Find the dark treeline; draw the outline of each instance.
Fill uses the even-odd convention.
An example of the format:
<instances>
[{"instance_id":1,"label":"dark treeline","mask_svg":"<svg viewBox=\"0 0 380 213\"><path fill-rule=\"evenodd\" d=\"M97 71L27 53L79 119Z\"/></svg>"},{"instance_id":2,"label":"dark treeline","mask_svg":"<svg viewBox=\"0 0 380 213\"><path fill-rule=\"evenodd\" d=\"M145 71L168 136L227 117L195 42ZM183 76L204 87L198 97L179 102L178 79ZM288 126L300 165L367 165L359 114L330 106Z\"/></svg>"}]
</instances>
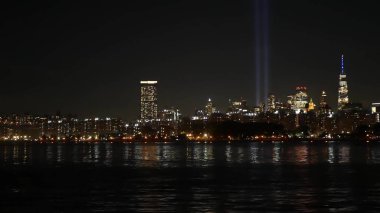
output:
<instances>
[{"instance_id":1,"label":"dark treeline","mask_svg":"<svg viewBox=\"0 0 380 213\"><path fill-rule=\"evenodd\" d=\"M286 138L290 137L295 138L306 138L311 136L310 127L306 125L302 125L293 130L287 130L282 124L262 122L253 122L243 123L235 121L224 121L220 122L193 122L190 126L191 132L196 135L200 135L206 133L213 137L213 139L219 140L234 139L236 140L253 139L269 138L273 136L277 137L281 136ZM350 134L340 134L339 138L344 139L342 138L350 139L348 138L367 139L374 136L380 137L380 123L377 123L373 125L360 125ZM324 135L322 134L317 136L323 139Z\"/></svg>"},{"instance_id":2,"label":"dark treeline","mask_svg":"<svg viewBox=\"0 0 380 213\"><path fill-rule=\"evenodd\" d=\"M359 139L374 136L380 136L380 123L375 123L377 124L369 125L359 125L353 133L352 136Z\"/></svg>"}]
</instances>

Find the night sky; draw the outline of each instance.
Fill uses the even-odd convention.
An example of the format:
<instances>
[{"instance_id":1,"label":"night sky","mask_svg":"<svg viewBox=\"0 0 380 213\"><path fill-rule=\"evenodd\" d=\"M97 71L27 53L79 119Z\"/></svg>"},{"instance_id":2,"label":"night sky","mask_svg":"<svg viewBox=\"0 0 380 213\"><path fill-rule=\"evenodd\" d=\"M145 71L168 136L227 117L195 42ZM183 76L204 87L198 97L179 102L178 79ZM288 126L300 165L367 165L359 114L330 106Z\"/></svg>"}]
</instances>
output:
<instances>
[{"instance_id":1,"label":"night sky","mask_svg":"<svg viewBox=\"0 0 380 213\"><path fill-rule=\"evenodd\" d=\"M0 89L0 113L25 112L42 114L60 111L64 114L72 113L81 116L111 116L132 120L137 118L139 113L139 80L158 80L159 108L177 106L187 115L191 115L195 108L203 107L210 96L220 110L225 110L229 99L247 98L248 104L253 105L255 100L254 9L251 1L219 1L123 1L119 3L108 1L82 3L61 1L38 3L33 1L2 4L0 25L1 79ZM362 102L366 105L372 102L380 102L379 70L380 62L380 15L375 1L325 0L312 1L300 0L271 0L269 12L269 38L270 90L285 101L287 95L293 93L296 85L306 85L314 101L318 103L321 90L326 90L330 105L336 107L340 54L345 54L350 99L355 102Z\"/></svg>"}]
</instances>

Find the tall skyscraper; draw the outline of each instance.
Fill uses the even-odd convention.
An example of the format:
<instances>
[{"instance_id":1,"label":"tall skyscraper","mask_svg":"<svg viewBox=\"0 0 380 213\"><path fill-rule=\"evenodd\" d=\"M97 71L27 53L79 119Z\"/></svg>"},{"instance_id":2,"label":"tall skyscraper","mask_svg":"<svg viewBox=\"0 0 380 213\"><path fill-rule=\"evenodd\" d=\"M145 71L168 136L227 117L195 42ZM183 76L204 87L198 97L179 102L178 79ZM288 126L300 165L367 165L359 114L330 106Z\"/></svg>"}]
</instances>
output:
<instances>
[{"instance_id":1,"label":"tall skyscraper","mask_svg":"<svg viewBox=\"0 0 380 213\"><path fill-rule=\"evenodd\" d=\"M329 113L330 110L331 112L331 109L327 103L327 95L325 91L322 91L321 94L320 100L319 111L320 114L325 114Z\"/></svg>"},{"instance_id":2,"label":"tall skyscraper","mask_svg":"<svg viewBox=\"0 0 380 213\"><path fill-rule=\"evenodd\" d=\"M212 102L211 99L212 98L209 98L207 103L205 107L205 111L207 115L208 116L212 115L211 114L216 112L216 108L214 107Z\"/></svg>"},{"instance_id":3,"label":"tall skyscraper","mask_svg":"<svg viewBox=\"0 0 380 213\"><path fill-rule=\"evenodd\" d=\"M338 110L342 110L345 105L349 103L348 92L347 77L344 71L344 57L342 53L341 60L341 72L339 76L339 80L338 99Z\"/></svg>"},{"instance_id":4,"label":"tall skyscraper","mask_svg":"<svg viewBox=\"0 0 380 213\"><path fill-rule=\"evenodd\" d=\"M276 109L276 99L274 94L269 94L267 100L267 107L266 107L268 112L274 112Z\"/></svg>"},{"instance_id":5,"label":"tall skyscraper","mask_svg":"<svg viewBox=\"0 0 380 213\"><path fill-rule=\"evenodd\" d=\"M320 102L320 106L321 108L325 108L327 105L327 95L325 91L322 91L321 93Z\"/></svg>"},{"instance_id":6,"label":"tall skyscraper","mask_svg":"<svg viewBox=\"0 0 380 213\"><path fill-rule=\"evenodd\" d=\"M157 118L158 111L157 100L157 81L140 81L141 90L140 107L140 118L145 121L155 119Z\"/></svg>"}]
</instances>

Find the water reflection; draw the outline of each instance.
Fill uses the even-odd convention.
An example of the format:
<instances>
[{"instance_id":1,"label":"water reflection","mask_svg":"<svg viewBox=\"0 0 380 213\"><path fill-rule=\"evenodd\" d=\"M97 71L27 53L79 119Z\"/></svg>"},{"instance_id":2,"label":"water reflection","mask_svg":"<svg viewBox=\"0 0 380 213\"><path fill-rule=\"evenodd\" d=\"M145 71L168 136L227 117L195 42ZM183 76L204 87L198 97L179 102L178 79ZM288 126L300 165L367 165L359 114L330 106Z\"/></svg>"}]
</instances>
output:
<instances>
[{"instance_id":1,"label":"water reflection","mask_svg":"<svg viewBox=\"0 0 380 213\"><path fill-rule=\"evenodd\" d=\"M295 158L291 160L293 161L299 164L307 164L308 162L309 155L308 151L308 146L304 144L299 146L294 147L294 149L290 149L288 153L291 156L293 152Z\"/></svg>"},{"instance_id":2,"label":"water reflection","mask_svg":"<svg viewBox=\"0 0 380 213\"><path fill-rule=\"evenodd\" d=\"M341 163L346 163L350 162L350 148L352 147L348 146L340 146L339 149L338 162Z\"/></svg>"},{"instance_id":3,"label":"water reflection","mask_svg":"<svg viewBox=\"0 0 380 213\"><path fill-rule=\"evenodd\" d=\"M292 164L301 165L325 163L334 164L342 164L359 162L376 164L380 163L380 144L364 144L356 145L348 143L337 142L321 143L260 143L212 143L192 143L184 144L154 143L148 144L138 143L115 144L101 143L55 144L6 143L0 144L0 164L53 164L76 163L100 164L108 166L114 165L140 167L199 167L222 166L232 166L236 164Z\"/></svg>"},{"instance_id":4,"label":"water reflection","mask_svg":"<svg viewBox=\"0 0 380 213\"><path fill-rule=\"evenodd\" d=\"M281 145L278 143L277 142L273 148L273 153L272 157L273 163L279 163L281 160L280 151Z\"/></svg>"},{"instance_id":5,"label":"water reflection","mask_svg":"<svg viewBox=\"0 0 380 213\"><path fill-rule=\"evenodd\" d=\"M21 212L32 205L36 209L50 207L44 211L49 212L53 209L62 209L68 211L67 207L81 205L83 212L91 211L152 212L158 211L171 212L239 212L276 212L280 211L295 212L324 212L349 211L368 212L366 208L375 206L374 212L378 212L380 204L380 176L378 171L380 160L380 144L354 144L337 142L325 143L242 143L195 143L181 144L159 143L94 143L58 144L0 143L0 161L4 180L0 192L3 196L3 204L12 210L7 212ZM19 205L14 206L14 199ZM28 166L18 166L25 163ZM34 198L39 194L39 199Z\"/></svg>"}]
</instances>

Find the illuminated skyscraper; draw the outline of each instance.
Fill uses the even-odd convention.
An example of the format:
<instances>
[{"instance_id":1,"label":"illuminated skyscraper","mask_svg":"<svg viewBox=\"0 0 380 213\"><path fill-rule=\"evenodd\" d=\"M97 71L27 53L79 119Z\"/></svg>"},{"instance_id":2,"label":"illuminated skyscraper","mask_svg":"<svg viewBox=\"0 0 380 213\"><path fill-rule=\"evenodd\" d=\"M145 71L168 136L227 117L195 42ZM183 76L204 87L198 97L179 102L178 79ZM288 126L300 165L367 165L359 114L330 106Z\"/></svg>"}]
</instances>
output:
<instances>
[{"instance_id":1,"label":"illuminated skyscraper","mask_svg":"<svg viewBox=\"0 0 380 213\"><path fill-rule=\"evenodd\" d=\"M205 107L205 111L207 115L208 116L209 116L216 111L216 109L213 105L212 100L211 102L211 98L209 98L207 103Z\"/></svg>"},{"instance_id":2,"label":"illuminated skyscraper","mask_svg":"<svg viewBox=\"0 0 380 213\"><path fill-rule=\"evenodd\" d=\"M309 111L309 112L314 110L316 105L314 103L311 97L310 100L308 104L308 108L307 111Z\"/></svg>"},{"instance_id":3,"label":"illuminated skyscraper","mask_svg":"<svg viewBox=\"0 0 380 213\"><path fill-rule=\"evenodd\" d=\"M347 80L346 77L347 77L344 71L344 57L342 54L341 59L341 72L339 76L339 80L338 99L338 110L342 110L343 107L348 103L349 103L348 92Z\"/></svg>"},{"instance_id":4,"label":"illuminated skyscraper","mask_svg":"<svg viewBox=\"0 0 380 213\"><path fill-rule=\"evenodd\" d=\"M307 93L307 88L303 86L299 86L297 87L296 88L296 94L288 96L289 100L288 99L288 104L290 105L292 110L294 110L297 114L301 112L301 111L305 113L307 110L307 105L309 102L309 97Z\"/></svg>"},{"instance_id":5,"label":"illuminated skyscraper","mask_svg":"<svg viewBox=\"0 0 380 213\"><path fill-rule=\"evenodd\" d=\"M320 99L320 104L318 110L319 108L319 113L324 114L330 113L331 109L327 102L327 95L325 91L322 91Z\"/></svg>"},{"instance_id":6,"label":"illuminated skyscraper","mask_svg":"<svg viewBox=\"0 0 380 213\"><path fill-rule=\"evenodd\" d=\"M269 94L267 100L267 111L272 112L274 112L276 109L276 99L274 94Z\"/></svg>"},{"instance_id":7,"label":"illuminated skyscraper","mask_svg":"<svg viewBox=\"0 0 380 213\"><path fill-rule=\"evenodd\" d=\"M141 89L140 110L140 118L143 120L149 120L156 119L157 117L158 112L157 99L157 89L156 84L157 86L157 81L141 81L140 83Z\"/></svg>"},{"instance_id":8,"label":"illuminated skyscraper","mask_svg":"<svg viewBox=\"0 0 380 213\"><path fill-rule=\"evenodd\" d=\"M325 91L322 91L320 101L320 108L325 108L327 105L327 101L326 98L327 100L327 95Z\"/></svg>"}]
</instances>

